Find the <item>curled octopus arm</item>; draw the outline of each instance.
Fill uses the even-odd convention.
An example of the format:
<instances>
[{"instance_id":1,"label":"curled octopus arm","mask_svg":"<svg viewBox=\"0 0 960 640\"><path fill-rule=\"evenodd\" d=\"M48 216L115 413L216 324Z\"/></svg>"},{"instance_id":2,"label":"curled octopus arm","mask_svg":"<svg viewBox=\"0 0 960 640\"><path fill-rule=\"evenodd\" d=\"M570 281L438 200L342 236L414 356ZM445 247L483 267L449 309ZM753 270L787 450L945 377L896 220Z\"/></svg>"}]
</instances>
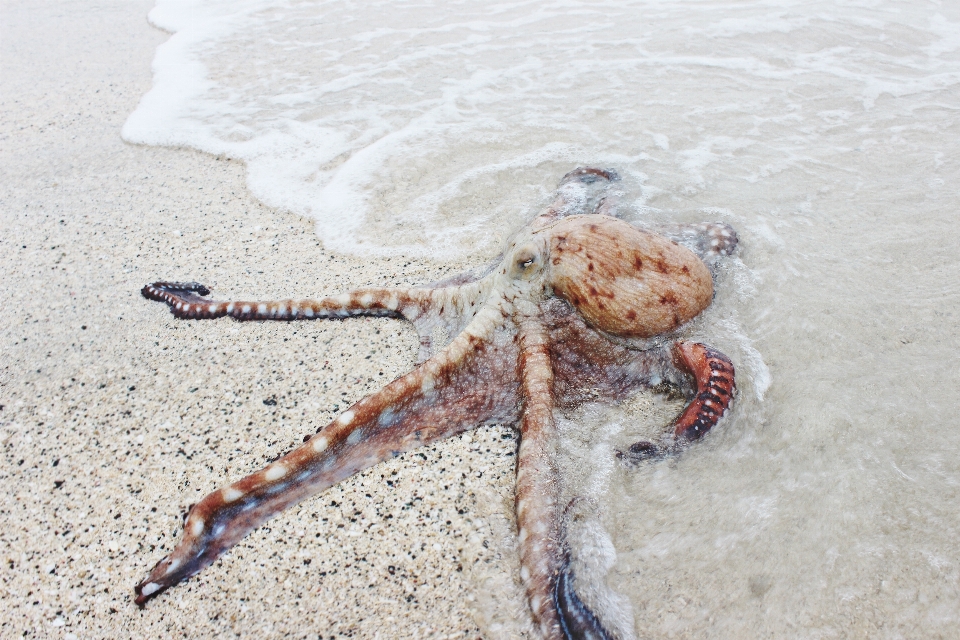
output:
<instances>
[{"instance_id":1,"label":"curled octopus arm","mask_svg":"<svg viewBox=\"0 0 960 640\"><path fill-rule=\"evenodd\" d=\"M692 380L693 388L688 404L672 424L673 438L672 445L665 447L646 441L635 442L626 452L620 452L618 456L629 461L636 462L677 452L686 445L700 439L720 422L732 406L736 394L735 371L732 361L724 354L702 343L679 341L673 344L670 351L672 357L671 368Z\"/></svg>"},{"instance_id":2,"label":"curled octopus arm","mask_svg":"<svg viewBox=\"0 0 960 640\"><path fill-rule=\"evenodd\" d=\"M610 342L601 333L590 327L564 303L551 301L541 307L550 338L553 396L557 401L575 406L590 399L592 393L611 400L623 400L638 389L651 388L666 383L680 388L688 398L688 404L670 427L673 432L673 447L665 448L647 441L637 442L619 456L635 461L664 455L700 438L716 425L730 409L736 394L735 369L731 360L718 350L700 343L681 341L642 351Z\"/></svg>"}]
</instances>

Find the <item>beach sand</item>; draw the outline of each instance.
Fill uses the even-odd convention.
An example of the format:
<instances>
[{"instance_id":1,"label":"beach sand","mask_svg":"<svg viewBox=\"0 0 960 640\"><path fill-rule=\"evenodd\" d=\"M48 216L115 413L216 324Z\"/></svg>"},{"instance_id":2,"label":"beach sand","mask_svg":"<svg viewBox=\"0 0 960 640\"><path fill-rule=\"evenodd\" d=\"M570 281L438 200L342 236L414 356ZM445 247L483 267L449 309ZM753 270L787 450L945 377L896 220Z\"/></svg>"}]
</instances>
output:
<instances>
[{"instance_id":1,"label":"beach sand","mask_svg":"<svg viewBox=\"0 0 960 640\"><path fill-rule=\"evenodd\" d=\"M303 323L184 322L175 320L163 305L141 298L140 287L157 279L198 280L223 297L313 297L370 284L423 283L453 273L460 266L389 259L366 261L330 254L321 247L309 221L261 206L245 190L241 164L188 150L139 147L122 142L119 129L151 83L150 63L156 46L168 37L145 22L151 2L18 2L5 2L1 21L3 53L0 278L0 433L4 452L0 524L3 554L0 636L5 637L409 637L477 637L485 610L468 584L488 583L491 593L509 592L516 608L515 557L495 541L509 534L515 441L509 429L487 429L399 457L351 479L266 524L204 572L139 609L133 604L133 587L176 542L184 509L224 483L258 469L354 402L411 368L416 348L415 332L402 322L380 319Z\"/></svg>"}]
</instances>

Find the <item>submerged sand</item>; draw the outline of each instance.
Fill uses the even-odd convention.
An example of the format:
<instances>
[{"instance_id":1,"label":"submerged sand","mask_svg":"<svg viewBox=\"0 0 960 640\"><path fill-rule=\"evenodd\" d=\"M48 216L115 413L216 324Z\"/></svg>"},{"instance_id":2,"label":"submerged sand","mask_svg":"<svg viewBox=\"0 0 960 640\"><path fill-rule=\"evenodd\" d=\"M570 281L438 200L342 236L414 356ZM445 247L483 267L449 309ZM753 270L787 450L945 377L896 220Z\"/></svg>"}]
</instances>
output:
<instances>
[{"instance_id":1,"label":"submerged sand","mask_svg":"<svg viewBox=\"0 0 960 640\"><path fill-rule=\"evenodd\" d=\"M517 563L490 544L490 522L509 528L514 442L508 430L488 429L381 464L268 523L209 569L140 610L133 603L133 587L176 542L184 509L217 486L258 469L357 400L412 366L416 336L403 322L373 319L308 323L177 322L162 305L144 300L138 290L153 279L200 280L224 296L277 297L317 296L373 283L398 284L433 281L459 266L350 258L325 252L308 221L262 207L245 191L242 164L186 150L137 147L122 142L119 128L151 83L150 64L155 47L167 37L144 20L151 2L5 3L1 20L3 54L0 247L0 436L2 443L0 637L412 637L478 637L478 604L464 584L469 579L500 581ZM501 514L482 513L501 498Z\"/></svg>"}]
</instances>

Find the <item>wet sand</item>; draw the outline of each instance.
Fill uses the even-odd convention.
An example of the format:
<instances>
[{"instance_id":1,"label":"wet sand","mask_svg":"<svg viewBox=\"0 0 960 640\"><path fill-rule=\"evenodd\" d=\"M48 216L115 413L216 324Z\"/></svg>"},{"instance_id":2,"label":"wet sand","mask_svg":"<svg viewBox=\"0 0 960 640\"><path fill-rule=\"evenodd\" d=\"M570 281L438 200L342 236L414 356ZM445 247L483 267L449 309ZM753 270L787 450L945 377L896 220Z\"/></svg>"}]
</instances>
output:
<instances>
[{"instance_id":1,"label":"wet sand","mask_svg":"<svg viewBox=\"0 0 960 640\"><path fill-rule=\"evenodd\" d=\"M20 637L477 637L482 608L465 584L472 579L509 592L514 559L491 543L491 527L509 528L514 442L508 430L488 429L381 464L267 523L203 573L138 609L133 603L133 587L176 542L185 508L226 482L258 469L357 400L413 366L416 334L402 322L378 319L304 323L181 322L139 294L141 286L156 279L199 280L221 295L267 298L317 296L364 285L418 283L446 276L459 266L389 259L366 262L324 252L308 221L263 207L247 194L241 164L187 150L136 147L120 140L119 129L151 82L150 63L156 46L168 36L145 22L151 2L59 2L52 6L13 1L2 8L3 50L0 278L0 433L4 451L0 513L3 566L0 590L0 637Z\"/></svg>"}]
</instances>

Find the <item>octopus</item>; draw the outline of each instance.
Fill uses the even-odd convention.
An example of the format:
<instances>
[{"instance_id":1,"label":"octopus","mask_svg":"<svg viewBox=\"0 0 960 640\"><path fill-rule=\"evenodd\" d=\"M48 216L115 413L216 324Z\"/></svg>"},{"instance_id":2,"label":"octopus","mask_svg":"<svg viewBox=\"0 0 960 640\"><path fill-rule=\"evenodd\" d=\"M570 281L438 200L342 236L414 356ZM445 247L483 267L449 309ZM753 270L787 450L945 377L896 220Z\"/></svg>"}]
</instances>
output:
<instances>
[{"instance_id":1,"label":"octopus","mask_svg":"<svg viewBox=\"0 0 960 640\"><path fill-rule=\"evenodd\" d=\"M354 316L387 316L412 322L421 340L416 367L355 404L292 450L257 472L212 492L187 511L180 542L135 588L135 602L140 606L213 562L255 528L287 508L383 460L486 424L512 425L520 431L516 462L515 511L520 554L520 575L534 625L545 640L615 637L608 624L578 596L566 535L567 504L562 503L557 460L559 440L556 414L588 402L618 403L641 389L669 387L686 395L687 405L658 442L641 441L618 453L625 464L675 454L710 431L730 409L735 395L734 366L728 357L708 345L679 339L680 329L710 305L714 296L713 276L719 260L733 252L738 242L734 229L722 223L646 227L616 218L615 170L579 167L562 178L552 203L512 237L502 254L487 268L418 288L367 288L317 300L213 301L206 286L196 283L155 282L142 288L143 297L165 303L178 319L210 319L228 316L242 321L338 319Z\"/></svg>"}]
</instances>

